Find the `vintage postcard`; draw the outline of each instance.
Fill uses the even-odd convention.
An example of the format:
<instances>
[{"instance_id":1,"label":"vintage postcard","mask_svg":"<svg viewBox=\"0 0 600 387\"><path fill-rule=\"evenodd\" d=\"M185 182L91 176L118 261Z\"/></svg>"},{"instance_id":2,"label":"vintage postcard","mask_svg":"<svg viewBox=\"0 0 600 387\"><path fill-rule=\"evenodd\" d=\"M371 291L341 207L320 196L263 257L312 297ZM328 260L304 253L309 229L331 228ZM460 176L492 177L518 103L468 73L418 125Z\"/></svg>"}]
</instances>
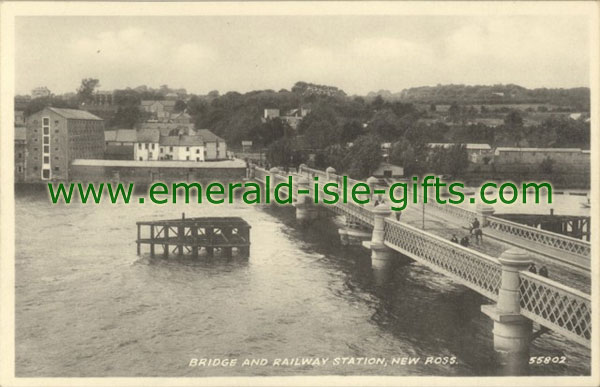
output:
<instances>
[{"instance_id":1,"label":"vintage postcard","mask_svg":"<svg viewBox=\"0 0 600 387\"><path fill-rule=\"evenodd\" d=\"M7 2L1 2L1 303L0 382L2 386L266 385L270 386L415 385L598 385L598 172L599 10L597 2L161 2Z\"/></svg>"}]
</instances>

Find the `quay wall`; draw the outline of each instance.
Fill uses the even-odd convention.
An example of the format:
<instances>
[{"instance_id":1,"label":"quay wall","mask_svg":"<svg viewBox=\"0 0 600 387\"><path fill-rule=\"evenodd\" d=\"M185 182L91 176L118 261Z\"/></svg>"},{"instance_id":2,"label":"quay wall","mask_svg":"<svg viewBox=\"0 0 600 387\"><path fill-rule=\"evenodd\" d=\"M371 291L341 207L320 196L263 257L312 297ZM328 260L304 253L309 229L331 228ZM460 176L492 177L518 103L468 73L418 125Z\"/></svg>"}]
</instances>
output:
<instances>
[{"instance_id":1,"label":"quay wall","mask_svg":"<svg viewBox=\"0 0 600 387\"><path fill-rule=\"evenodd\" d=\"M73 163L71 167L71 180L82 182L96 182L115 181L130 182L140 184L148 184L158 181L168 182L199 181L222 181L241 180L246 177L246 168L245 163L224 162L221 166L216 163L197 163L192 164L183 162L141 162L137 165L130 161L121 163L116 162L108 163L95 163L91 162Z\"/></svg>"}]
</instances>

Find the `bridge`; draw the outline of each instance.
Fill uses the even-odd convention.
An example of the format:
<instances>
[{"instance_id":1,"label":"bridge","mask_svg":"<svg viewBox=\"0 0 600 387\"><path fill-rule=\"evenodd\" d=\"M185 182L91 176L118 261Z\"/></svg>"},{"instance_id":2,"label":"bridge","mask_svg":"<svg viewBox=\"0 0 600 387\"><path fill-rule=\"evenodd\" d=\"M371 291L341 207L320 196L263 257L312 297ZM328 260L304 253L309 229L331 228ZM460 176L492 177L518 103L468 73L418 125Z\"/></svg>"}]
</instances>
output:
<instances>
[{"instance_id":1,"label":"bridge","mask_svg":"<svg viewBox=\"0 0 600 387\"><path fill-rule=\"evenodd\" d=\"M493 216L493 208L484 206L475 211L449 204L442 205L434 203L424 205L423 209L438 216L441 221L465 225L475 218L479 219L485 234L499 241L499 246L517 246L505 249L497 256L461 246L431 231L421 229L404 221L404 213L400 221L396 220L389 205L361 205L351 202L317 206L312 203L312 195L300 196L298 190L313 191L314 176L319 177L319 184L341 180L333 168L321 171L301 165L297 173L285 173L275 168L268 171L254 166L249 171L249 177L264 183L266 176L271 176L271 188L293 175L297 189L291 193L284 189L280 193L293 196L297 220L304 222L315 219L320 211L329 210L345 217L347 226L339 233L343 244L359 240L362 246L370 249L373 266L393 259L393 251L398 252L436 271L473 290L496 304L482 305L482 312L494 320L494 349L503 357L527 359L530 342L538 335L533 333L532 321L590 349L592 336L591 317L591 299L588 286L576 283L570 275L557 280L530 273L527 269L532 261L539 257L565 268L573 265L580 276L589 279L591 248L589 242L523 225ZM367 181L373 192L378 180L370 177ZM348 178L348 187L358 182ZM404 212L417 211L409 206Z\"/></svg>"}]
</instances>

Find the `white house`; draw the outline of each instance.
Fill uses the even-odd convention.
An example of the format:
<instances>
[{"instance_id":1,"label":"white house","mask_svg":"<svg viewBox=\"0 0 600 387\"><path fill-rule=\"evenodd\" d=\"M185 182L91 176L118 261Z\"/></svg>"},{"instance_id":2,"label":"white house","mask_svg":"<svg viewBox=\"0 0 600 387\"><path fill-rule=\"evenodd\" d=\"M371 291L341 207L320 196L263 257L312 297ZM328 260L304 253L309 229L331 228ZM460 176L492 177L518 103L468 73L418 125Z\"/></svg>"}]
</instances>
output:
<instances>
[{"instance_id":1,"label":"white house","mask_svg":"<svg viewBox=\"0 0 600 387\"><path fill-rule=\"evenodd\" d=\"M134 146L134 159L139 161L154 160L159 160L159 152L160 132L156 129L152 129L150 130L139 130L137 133L137 138L136 142Z\"/></svg>"},{"instance_id":2,"label":"white house","mask_svg":"<svg viewBox=\"0 0 600 387\"><path fill-rule=\"evenodd\" d=\"M180 135L178 136L164 136L160 138L160 159L163 160L191 161L206 161L206 152L203 138L200 136L192 136Z\"/></svg>"}]
</instances>

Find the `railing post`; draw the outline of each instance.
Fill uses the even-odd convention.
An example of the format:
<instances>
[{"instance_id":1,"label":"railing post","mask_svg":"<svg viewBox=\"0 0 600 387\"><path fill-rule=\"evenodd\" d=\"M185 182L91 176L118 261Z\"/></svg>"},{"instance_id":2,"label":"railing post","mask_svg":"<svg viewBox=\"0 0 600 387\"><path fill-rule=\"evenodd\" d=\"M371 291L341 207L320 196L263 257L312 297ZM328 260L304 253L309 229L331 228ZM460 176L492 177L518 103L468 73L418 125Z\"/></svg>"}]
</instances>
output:
<instances>
[{"instance_id":1,"label":"railing post","mask_svg":"<svg viewBox=\"0 0 600 387\"><path fill-rule=\"evenodd\" d=\"M479 222L481 227L484 227L488 226L489 222L488 218L492 216L494 213L494 207L486 204L481 204L481 203L476 206L477 218Z\"/></svg>"},{"instance_id":2,"label":"railing post","mask_svg":"<svg viewBox=\"0 0 600 387\"><path fill-rule=\"evenodd\" d=\"M306 164L300 164L298 168L298 172L299 174L303 174L303 169L305 169L307 167Z\"/></svg>"},{"instance_id":3,"label":"railing post","mask_svg":"<svg viewBox=\"0 0 600 387\"><path fill-rule=\"evenodd\" d=\"M326 180L329 182L335 180L335 177L336 171L333 167L329 167L325 169L326 175Z\"/></svg>"},{"instance_id":4,"label":"railing post","mask_svg":"<svg viewBox=\"0 0 600 387\"><path fill-rule=\"evenodd\" d=\"M520 295L519 288L520 284L519 271L526 270L532 261L524 249L512 248L503 253L498 259L502 266L501 281L498 297L497 305L483 305L481 310L494 321L493 335L494 339L494 348L500 356L500 361L508 366L507 370L512 374L519 374L528 358L532 329L532 322L520 314Z\"/></svg>"}]
</instances>

